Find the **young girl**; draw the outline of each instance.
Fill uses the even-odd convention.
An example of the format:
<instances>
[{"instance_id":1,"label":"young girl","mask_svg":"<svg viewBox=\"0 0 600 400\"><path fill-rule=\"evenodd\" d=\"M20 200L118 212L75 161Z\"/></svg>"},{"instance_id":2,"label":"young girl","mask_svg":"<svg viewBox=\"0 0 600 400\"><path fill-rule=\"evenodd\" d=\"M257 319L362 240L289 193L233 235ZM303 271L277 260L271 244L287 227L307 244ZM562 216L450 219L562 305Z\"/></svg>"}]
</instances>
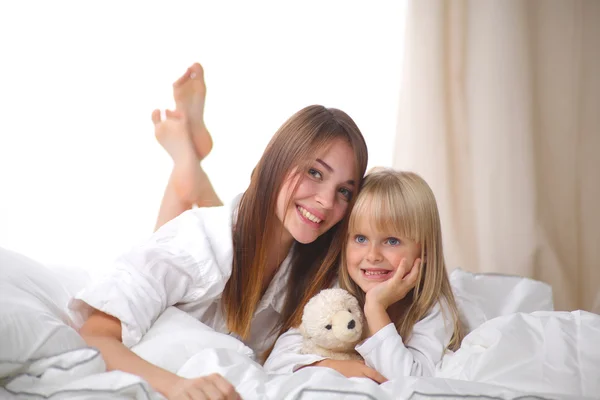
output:
<instances>
[{"instance_id":1,"label":"young girl","mask_svg":"<svg viewBox=\"0 0 600 400\"><path fill-rule=\"evenodd\" d=\"M69 306L81 317L80 333L89 345L99 349L109 370L120 370L139 375L169 399L236 398L235 390L222 377L215 375L190 380L181 378L142 359L129 350L167 307L175 305L217 331L234 335L241 339L260 356L275 342L277 327L283 331L299 322L304 303L321 289L329 286L334 278L347 224L347 216L367 166L367 149L360 131L350 117L341 111L320 106L309 106L292 116L275 134L253 172L250 185L238 201L228 207L205 207L188 210L193 203L208 197L210 201L199 205L217 205L219 201L205 176L199 175L199 160L212 146L208 132L189 132L204 125L198 123L198 99L203 105L204 97L196 88L203 86L203 78L188 71L182 86L192 84L176 111L168 112L165 120L161 120L160 113L153 113L157 137L174 160L174 168L166 190L154 235L118 259L114 269L107 277L92 284L76 296ZM203 181L208 191L208 195L199 190L197 183ZM174 92L176 99L182 88L175 83Z\"/></svg>"},{"instance_id":2,"label":"young girl","mask_svg":"<svg viewBox=\"0 0 600 400\"><path fill-rule=\"evenodd\" d=\"M462 338L457 309L449 281L443 254L440 221L434 195L425 181L414 173L383 169L371 173L365 178L363 186L352 211L339 274L339 286L347 290L358 298L364 309L367 325L366 339L355 348L366 362L327 360L320 356L299 354L302 339L297 329L291 329L279 338L264 367L270 372L293 372L305 366L326 366L337 370L347 376L366 376L379 382L403 376L432 376L445 351L457 349ZM366 366L374 368L380 374L373 374Z\"/></svg>"}]
</instances>

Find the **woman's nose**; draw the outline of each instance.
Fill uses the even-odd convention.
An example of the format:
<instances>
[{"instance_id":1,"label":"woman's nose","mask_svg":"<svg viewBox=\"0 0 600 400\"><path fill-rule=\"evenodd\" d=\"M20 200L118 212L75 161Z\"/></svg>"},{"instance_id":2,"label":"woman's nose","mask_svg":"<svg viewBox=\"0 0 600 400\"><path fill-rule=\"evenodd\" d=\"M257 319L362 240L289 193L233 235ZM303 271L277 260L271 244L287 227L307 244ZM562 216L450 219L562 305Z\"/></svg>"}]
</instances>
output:
<instances>
[{"instance_id":1,"label":"woman's nose","mask_svg":"<svg viewBox=\"0 0 600 400\"><path fill-rule=\"evenodd\" d=\"M319 204L325 209L329 209L333 208L333 205L335 200L335 196L336 190L335 190L331 188L323 187L317 194L316 199Z\"/></svg>"}]
</instances>

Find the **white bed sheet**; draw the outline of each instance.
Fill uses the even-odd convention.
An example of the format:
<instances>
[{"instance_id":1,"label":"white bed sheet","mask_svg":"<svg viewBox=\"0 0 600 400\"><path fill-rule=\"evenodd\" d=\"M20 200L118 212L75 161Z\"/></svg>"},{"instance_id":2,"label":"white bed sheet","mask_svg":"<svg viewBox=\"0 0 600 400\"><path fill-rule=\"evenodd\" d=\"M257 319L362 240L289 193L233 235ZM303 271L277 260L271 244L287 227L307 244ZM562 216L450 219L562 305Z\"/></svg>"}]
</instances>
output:
<instances>
[{"instance_id":1,"label":"white bed sheet","mask_svg":"<svg viewBox=\"0 0 600 400\"><path fill-rule=\"evenodd\" d=\"M449 356L440 367L436 378L399 378L380 385L366 379L346 379L335 371L325 368L307 368L290 375L266 375L259 364L248 358L248 348L234 338L214 332L196 320L186 319L187 315L175 308L170 308L153 327L161 332L151 331L134 350L142 356L186 377L195 377L217 372L232 382L245 399L405 399L441 395L445 398L463 398L467 396L486 396L505 399L516 398L527 395L545 399L597 398L600 390L600 351L597 346L600 335L600 316L583 312L564 313L558 312L543 312L506 316L489 321L473 331L465 340L462 348L453 355ZM23 398L35 398L55 396L59 398L96 398L100 397L142 399L160 399L160 395L137 377L120 372L105 372L104 363L95 349L79 349L67 353L32 363L25 371L6 385L6 390ZM178 341L189 344L176 347L168 341L169 331L176 332Z\"/></svg>"},{"instance_id":2,"label":"white bed sheet","mask_svg":"<svg viewBox=\"0 0 600 400\"><path fill-rule=\"evenodd\" d=\"M251 350L233 338L216 332L174 307L165 311L138 345L133 350L143 357L182 376L193 377L218 372L232 382L245 399L373 399L377 400L435 398L461 399L476 396L503 399L523 398L550 399L600 398L600 315L583 312L570 313L546 311L514 313L520 311L551 310L551 292L547 286L538 282L508 277L475 275L460 271L452 276L463 316L471 331L459 351L446 357L434 378L398 378L380 385L366 379L347 379L335 371L324 368L305 368L292 375L267 375L251 357ZM95 349L82 347L78 344L67 351L53 353L52 349L44 349L42 357L24 364L9 376L0 376L0 398L96 399L100 398L161 399L161 395L151 389L149 385L136 376L118 371L106 372L103 360ZM71 274L68 268L57 268L54 272L68 292L74 293L89 278L79 270ZM510 293L510 300L498 305L500 292ZM497 290L493 296L480 295L489 290ZM27 279L35 279L35 274L31 273ZM472 290L481 294L471 296Z\"/></svg>"}]
</instances>

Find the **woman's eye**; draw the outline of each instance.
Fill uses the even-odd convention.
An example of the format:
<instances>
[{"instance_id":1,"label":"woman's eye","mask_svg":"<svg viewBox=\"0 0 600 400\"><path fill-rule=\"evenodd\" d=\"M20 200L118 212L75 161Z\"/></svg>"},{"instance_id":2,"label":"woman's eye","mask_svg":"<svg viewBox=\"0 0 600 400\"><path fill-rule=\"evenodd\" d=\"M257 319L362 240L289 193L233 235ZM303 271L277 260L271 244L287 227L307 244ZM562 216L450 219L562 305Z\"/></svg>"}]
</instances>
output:
<instances>
[{"instance_id":1,"label":"woman's eye","mask_svg":"<svg viewBox=\"0 0 600 400\"><path fill-rule=\"evenodd\" d=\"M346 188L341 188L339 191L345 198L348 202L349 201L352 199L352 191Z\"/></svg>"},{"instance_id":2,"label":"woman's eye","mask_svg":"<svg viewBox=\"0 0 600 400\"><path fill-rule=\"evenodd\" d=\"M312 176L313 178L318 179L322 179L322 173L317 170L313 168L311 168L308 170L308 174Z\"/></svg>"},{"instance_id":3,"label":"woman's eye","mask_svg":"<svg viewBox=\"0 0 600 400\"><path fill-rule=\"evenodd\" d=\"M332 329L332 325L330 324L329 324L324 327L328 330L331 330Z\"/></svg>"},{"instance_id":4,"label":"woman's eye","mask_svg":"<svg viewBox=\"0 0 600 400\"><path fill-rule=\"evenodd\" d=\"M388 244L392 246L396 246L400 244L400 240L396 238L388 238L387 241Z\"/></svg>"},{"instance_id":5,"label":"woman's eye","mask_svg":"<svg viewBox=\"0 0 600 400\"><path fill-rule=\"evenodd\" d=\"M360 244L362 244L366 243L367 240L365 236L361 235L356 235L355 237L355 241Z\"/></svg>"}]
</instances>

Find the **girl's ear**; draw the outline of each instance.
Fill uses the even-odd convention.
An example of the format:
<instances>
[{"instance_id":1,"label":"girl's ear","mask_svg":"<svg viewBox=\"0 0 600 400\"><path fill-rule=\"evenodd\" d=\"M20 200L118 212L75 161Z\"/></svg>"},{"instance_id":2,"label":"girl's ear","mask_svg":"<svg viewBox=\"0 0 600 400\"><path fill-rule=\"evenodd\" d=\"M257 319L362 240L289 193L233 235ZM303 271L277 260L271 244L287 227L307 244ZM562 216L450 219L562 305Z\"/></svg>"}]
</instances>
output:
<instances>
[{"instance_id":1,"label":"girl's ear","mask_svg":"<svg viewBox=\"0 0 600 400\"><path fill-rule=\"evenodd\" d=\"M422 268L426 263L426 255L422 254L418 256L415 260L416 263L417 259L419 260L419 266ZM415 265L414 261L413 264L414 265Z\"/></svg>"}]
</instances>

